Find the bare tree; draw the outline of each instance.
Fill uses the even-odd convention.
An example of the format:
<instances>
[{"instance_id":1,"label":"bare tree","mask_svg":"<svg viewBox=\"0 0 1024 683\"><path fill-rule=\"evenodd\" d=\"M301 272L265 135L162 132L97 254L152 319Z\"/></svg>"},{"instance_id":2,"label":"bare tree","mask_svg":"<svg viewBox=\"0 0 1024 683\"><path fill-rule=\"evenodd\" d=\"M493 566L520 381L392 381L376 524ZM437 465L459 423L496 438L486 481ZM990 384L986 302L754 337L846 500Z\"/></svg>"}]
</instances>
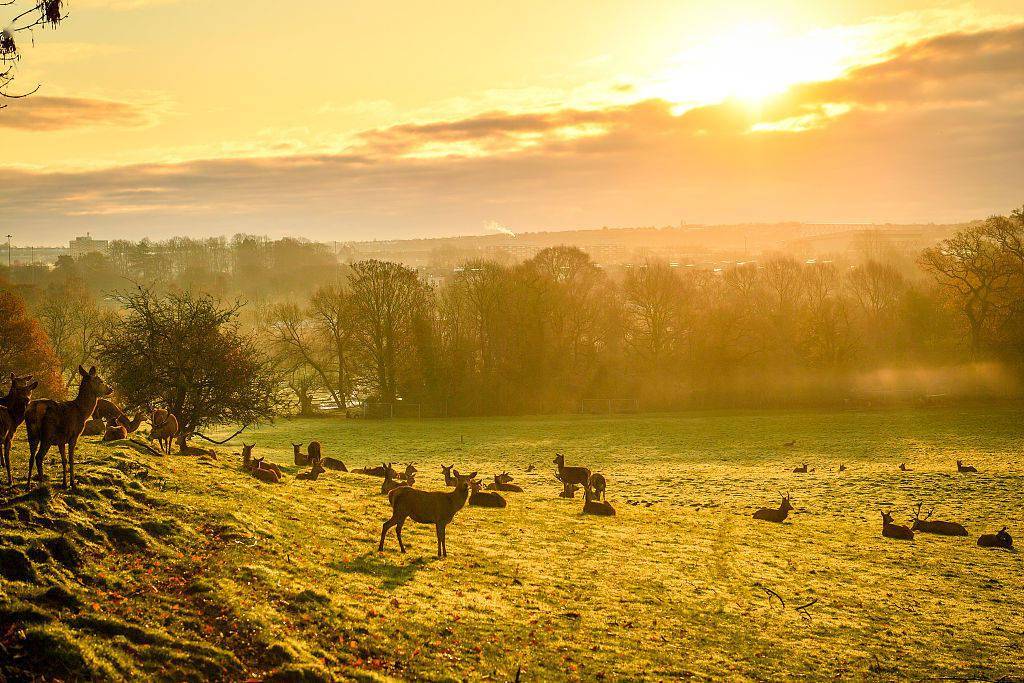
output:
<instances>
[{"instance_id":1,"label":"bare tree","mask_svg":"<svg viewBox=\"0 0 1024 683\"><path fill-rule=\"evenodd\" d=\"M0 109L8 105L3 103L3 99L16 99L29 96L38 90L39 85L20 92L13 92L9 89L15 78L17 65L21 57L19 44L22 37L36 28L48 26L54 28L66 18L64 0L32 0L28 2L21 0L0 0L0 8L6 8L14 17L7 22L7 27L0 30Z\"/></svg>"}]
</instances>

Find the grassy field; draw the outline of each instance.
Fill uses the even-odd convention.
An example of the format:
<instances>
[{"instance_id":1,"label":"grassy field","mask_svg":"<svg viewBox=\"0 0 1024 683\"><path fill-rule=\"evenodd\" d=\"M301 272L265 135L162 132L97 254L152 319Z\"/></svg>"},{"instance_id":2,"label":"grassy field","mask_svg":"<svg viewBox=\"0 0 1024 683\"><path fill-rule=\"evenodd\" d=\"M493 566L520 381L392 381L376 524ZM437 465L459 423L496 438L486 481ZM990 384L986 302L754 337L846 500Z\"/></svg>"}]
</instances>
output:
<instances>
[{"instance_id":1,"label":"grassy field","mask_svg":"<svg viewBox=\"0 0 1024 683\"><path fill-rule=\"evenodd\" d=\"M354 466L415 461L421 488L442 488L441 463L487 475L508 470L527 492L509 494L506 510L465 508L448 531L448 560L435 560L433 529L409 522L405 534L410 553L400 556L393 534L383 555L375 551L381 523L390 513L378 479L329 471L318 480L263 484L240 471L237 447L223 446L217 458L156 457L121 445L86 444L79 470L86 481L77 495L46 488L27 498L0 498L0 679L32 675L121 678L318 680L330 678L511 680L520 668L523 680L758 679L867 679L1024 676L1017 648L1024 638L1024 563L1017 553L977 548L976 536L1005 526L1024 540L1023 407L1002 406L897 411L689 413L680 415L400 421L288 420L245 435L258 454L287 466L293 441L321 440L325 453ZM582 516L582 500L560 500L552 462L555 451L607 475L614 518ZM907 544L881 538L879 509L892 507L898 521L907 522L916 502L968 527L971 538L922 536ZM756 507L778 504L779 491L791 491L796 512L781 526L751 520ZM977 465L980 475L957 475L957 458ZM23 475L25 445L15 442L15 467ZM804 476L790 471L804 460L817 470ZM805 614L794 609L817 598Z\"/></svg>"}]
</instances>

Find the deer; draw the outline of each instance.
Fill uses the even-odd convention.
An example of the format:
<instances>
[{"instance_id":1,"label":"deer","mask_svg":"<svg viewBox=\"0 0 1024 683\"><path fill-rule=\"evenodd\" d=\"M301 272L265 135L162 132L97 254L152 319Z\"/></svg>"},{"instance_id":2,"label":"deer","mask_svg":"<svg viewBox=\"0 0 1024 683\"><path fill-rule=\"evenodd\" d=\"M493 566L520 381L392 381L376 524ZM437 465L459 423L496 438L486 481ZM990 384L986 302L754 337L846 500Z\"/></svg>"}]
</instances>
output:
<instances>
[{"instance_id":1,"label":"deer","mask_svg":"<svg viewBox=\"0 0 1024 683\"><path fill-rule=\"evenodd\" d=\"M881 511L882 523L882 536L888 538L900 540L914 540L914 531L906 526L895 524L890 512Z\"/></svg>"},{"instance_id":2,"label":"deer","mask_svg":"<svg viewBox=\"0 0 1024 683\"><path fill-rule=\"evenodd\" d=\"M838 469L839 472L843 472L847 470L847 468L845 464L840 464L839 468Z\"/></svg>"},{"instance_id":3,"label":"deer","mask_svg":"<svg viewBox=\"0 0 1024 683\"><path fill-rule=\"evenodd\" d=\"M900 463L899 468L902 472L906 472L913 471L912 469L908 467L905 463Z\"/></svg>"},{"instance_id":4,"label":"deer","mask_svg":"<svg viewBox=\"0 0 1024 683\"><path fill-rule=\"evenodd\" d=\"M564 484L578 484L584 487L589 486L591 472L588 468L576 466L567 468L564 464L565 459L563 454L557 453L554 462L558 468L558 478Z\"/></svg>"},{"instance_id":5,"label":"deer","mask_svg":"<svg viewBox=\"0 0 1024 683\"><path fill-rule=\"evenodd\" d=\"M150 416L150 421L152 426L150 434L150 440L156 440L160 446L161 451L169 454L171 451L171 446L173 439L178 433L179 427L179 423L175 415L164 409L154 409Z\"/></svg>"},{"instance_id":6,"label":"deer","mask_svg":"<svg viewBox=\"0 0 1024 683\"><path fill-rule=\"evenodd\" d=\"M110 400L102 398L98 400L96 408L91 417L87 422L83 431L83 436L95 436L104 434L107 429L119 425L123 426L127 434L134 433L145 419L146 412L136 416L134 420L129 420L119 406ZM147 404L146 410L151 410Z\"/></svg>"},{"instance_id":7,"label":"deer","mask_svg":"<svg viewBox=\"0 0 1024 683\"><path fill-rule=\"evenodd\" d=\"M408 479L404 481L399 481L394 478L394 471L391 463L387 463L384 467L384 480L381 485L380 494L389 494L393 489L404 486L413 486L415 483L415 474L412 475L412 479Z\"/></svg>"},{"instance_id":8,"label":"deer","mask_svg":"<svg viewBox=\"0 0 1024 683\"><path fill-rule=\"evenodd\" d=\"M46 454L52 446L57 446L61 454L63 487L67 488L70 480L70 489L76 489L74 469L74 452L87 420L93 412L100 397L110 395L114 390L98 375L95 365L87 371L79 364L78 371L81 378L75 400L57 401L49 399L33 400L26 408L26 423L30 452L28 474L26 480L26 489L31 485L33 463L41 481L43 477L42 465Z\"/></svg>"},{"instance_id":9,"label":"deer","mask_svg":"<svg viewBox=\"0 0 1024 683\"><path fill-rule=\"evenodd\" d=\"M301 450L302 443L292 443L294 464L299 467L303 467L311 464L310 459L307 455L302 453Z\"/></svg>"},{"instance_id":10,"label":"deer","mask_svg":"<svg viewBox=\"0 0 1024 683\"><path fill-rule=\"evenodd\" d=\"M447 492L422 491L409 486L398 487L389 493L389 498L392 508L392 517L383 523L378 551L383 553L386 534L390 528L395 527L400 550L404 555L406 551L401 536L401 531L406 519L410 517L420 524L434 524L437 540L437 558L447 557L446 542L446 526L452 522L456 513L464 507L469 495L469 480L475 478L476 471L464 478L458 481L453 491Z\"/></svg>"},{"instance_id":11,"label":"deer","mask_svg":"<svg viewBox=\"0 0 1024 683\"><path fill-rule=\"evenodd\" d=\"M969 536L968 532L964 526L958 523L938 520L931 521L930 518L935 509L930 510L924 519L920 519L920 513L922 508L922 504L918 503L911 529L916 532L950 536Z\"/></svg>"},{"instance_id":12,"label":"deer","mask_svg":"<svg viewBox=\"0 0 1024 683\"><path fill-rule=\"evenodd\" d=\"M106 428L101 438L101 443L106 443L119 440L128 439L128 434L126 428L121 425L114 425Z\"/></svg>"},{"instance_id":13,"label":"deer","mask_svg":"<svg viewBox=\"0 0 1024 683\"><path fill-rule=\"evenodd\" d=\"M577 484L563 484L563 490L559 493L559 497L569 499L575 498L575 494L581 487Z\"/></svg>"},{"instance_id":14,"label":"deer","mask_svg":"<svg viewBox=\"0 0 1024 683\"><path fill-rule=\"evenodd\" d=\"M597 473L593 473L589 480L589 485L595 494L597 500L606 500L606 480L603 474Z\"/></svg>"},{"instance_id":15,"label":"deer","mask_svg":"<svg viewBox=\"0 0 1024 683\"><path fill-rule=\"evenodd\" d=\"M584 487L585 495L585 501L583 509L583 514L588 514L602 516L615 516L615 510L609 503L597 501L589 486Z\"/></svg>"},{"instance_id":16,"label":"deer","mask_svg":"<svg viewBox=\"0 0 1024 683\"><path fill-rule=\"evenodd\" d=\"M780 493L782 500L779 508L760 508L753 514L753 518L755 519L777 523L781 523L787 518L790 511L794 509L791 504L791 496L789 493L785 494Z\"/></svg>"},{"instance_id":17,"label":"deer","mask_svg":"<svg viewBox=\"0 0 1024 683\"><path fill-rule=\"evenodd\" d=\"M10 455L13 438L18 428L24 420L26 411L31 399L31 393L38 385L38 381L33 381L31 375L19 378L11 372L11 386L7 395L0 399L0 462L6 470L8 486L13 486Z\"/></svg>"},{"instance_id":18,"label":"deer","mask_svg":"<svg viewBox=\"0 0 1024 683\"><path fill-rule=\"evenodd\" d=\"M272 463L265 463L263 458L255 458L251 455L255 444L248 445L243 442L242 458L243 460L243 468L258 479L266 483L279 483L281 478L281 472L279 468Z\"/></svg>"},{"instance_id":19,"label":"deer","mask_svg":"<svg viewBox=\"0 0 1024 683\"><path fill-rule=\"evenodd\" d=\"M992 547L1008 549L1013 549L1013 541L1011 536L1008 532L1005 526L994 534L983 534L978 538L977 545L980 547Z\"/></svg>"},{"instance_id":20,"label":"deer","mask_svg":"<svg viewBox=\"0 0 1024 683\"><path fill-rule=\"evenodd\" d=\"M320 474L326 472L326 469L323 467L320 458L315 458L310 463L311 467L311 471L298 474L296 477L297 480L306 480L313 481L317 480Z\"/></svg>"},{"instance_id":21,"label":"deer","mask_svg":"<svg viewBox=\"0 0 1024 683\"><path fill-rule=\"evenodd\" d=\"M475 479L469 481L471 492L467 503L471 506L494 508L503 508L507 506L506 500L499 494L495 492L481 491L481 482Z\"/></svg>"},{"instance_id":22,"label":"deer","mask_svg":"<svg viewBox=\"0 0 1024 683\"><path fill-rule=\"evenodd\" d=\"M514 478L507 472L504 472L496 476L496 480L501 483L508 484L513 482Z\"/></svg>"},{"instance_id":23,"label":"deer","mask_svg":"<svg viewBox=\"0 0 1024 683\"><path fill-rule=\"evenodd\" d=\"M961 460L957 460L957 469L958 473L977 473L978 471L974 466L968 465L964 465Z\"/></svg>"},{"instance_id":24,"label":"deer","mask_svg":"<svg viewBox=\"0 0 1024 683\"><path fill-rule=\"evenodd\" d=\"M503 477L500 473L499 475L494 475L494 481L486 486L486 490L493 491L518 492L522 494L523 490L520 486L503 481ZM503 475L507 476L507 472Z\"/></svg>"},{"instance_id":25,"label":"deer","mask_svg":"<svg viewBox=\"0 0 1024 683\"><path fill-rule=\"evenodd\" d=\"M353 471L353 473L361 474L371 476L384 477L386 476L386 472L385 468L379 466L377 467L364 467ZM387 470L388 475L393 478L397 477L397 472L393 469Z\"/></svg>"},{"instance_id":26,"label":"deer","mask_svg":"<svg viewBox=\"0 0 1024 683\"><path fill-rule=\"evenodd\" d=\"M795 446L797 441L793 440L789 440L791 441L784 442L782 445L787 448L791 448Z\"/></svg>"},{"instance_id":27,"label":"deer","mask_svg":"<svg viewBox=\"0 0 1024 683\"><path fill-rule=\"evenodd\" d=\"M808 463L802 463L802 465L797 467L792 470L793 473L809 473L808 467Z\"/></svg>"},{"instance_id":28,"label":"deer","mask_svg":"<svg viewBox=\"0 0 1024 683\"><path fill-rule=\"evenodd\" d=\"M104 431L100 442L109 442L117 440L127 439L129 434L134 433L146 418L148 414L147 410L142 410L137 413L135 417L130 421L122 414L112 420L108 419L108 425Z\"/></svg>"},{"instance_id":29,"label":"deer","mask_svg":"<svg viewBox=\"0 0 1024 683\"><path fill-rule=\"evenodd\" d=\"M459 482L464 480L468 481L471 477L467 475L461 475L456 468L454 470L454 464L447 466L441 465L442 472L444 476L446 486L452 487L457 486Z\"/></svg>"}]
</instances>

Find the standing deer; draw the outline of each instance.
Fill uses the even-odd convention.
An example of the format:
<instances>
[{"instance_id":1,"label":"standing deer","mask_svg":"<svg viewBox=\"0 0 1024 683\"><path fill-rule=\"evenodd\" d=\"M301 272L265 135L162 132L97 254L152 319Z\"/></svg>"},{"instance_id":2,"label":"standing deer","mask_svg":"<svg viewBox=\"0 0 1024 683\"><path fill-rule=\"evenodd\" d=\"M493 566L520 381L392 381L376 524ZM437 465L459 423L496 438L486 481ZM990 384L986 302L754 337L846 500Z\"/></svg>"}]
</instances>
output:
<instances>
[{"instance_id":1,"label":"standing deer","mask_svg":"<svg viewBox=\"0 0 1024 683\"><path fill-rule=\"evenodd\" d=\"M968 465L963 465L962 460L957 460L957 469L959 473L977 473L978 471L974 466Z\"/></svg>"},{"instance_id":2,"label":"standing deer","mask_svg":"<svg viewBox=\"0 0 1024 683\"><path fill-rule=\"evenodd\" d=\"M10 455L13 438L17 429L24 420L26 411L31 399L31 393L38 385L38 381L31 381L31 375L20 379L11 373L11 386L7 395L0 400L0 462L6 470L8 486L13 486Z\"/></svg>"},{"instance_id":3,"label":"standing deer","mask_svg":"<svg viewBox=\"0 0 1024 683\"><path fill-rule=\"evenodd\" d=\"M914 535L913 530L905 526L893 523L893 518L889 512L881 511L882 523L882 536L885 537L900 540L914 540Z\"/></svg>"},{"instance_id":4,"label":"standing deer","mask_svg":"<svg viewBox=\"0 0 1024 683\"><path fill-rule=\"evenodd\" d=\"M446 526L452 522L456 513L465 506L469 495L469 481L476 476L476 471L458 482L452 492L428 492L405 486L394 489L389 495L393 512L391 518L384 522L380 538L379 551L383 552L386 532L394 526L401 553L406 553L402 540L401 531L406 519L410 517L420 524L434 524L437 538L437 557L442 558L447 556L446 545Z\"/></svg>"},{"instance_id":5,"label":"standing deer","mask_svg":"<svg viewBox=\"0 0 1024 683\"><path fill-rule=\"evenodd\" d=\"M753 514L753 518L755 519L777 523L781 523L787 518L790 511L794 509L791 504L791 498L789 493L782 495L782 500L779 508L760 508Z\"/></svg>"},{"instance_id":6,"label":"standing deer","mask_svg":"<svg viewBox=\"0 0 1024 683\"><path fill-rule=\"evenodd\" d=\"M42 465L46 454L52 446L56 445L60 451L62 464L62 483L67 488L70 475L70 489L76 489L74 470L74 452L85 423L94 410L99 397L110 395L113 391L97 373L95 365L87 371L80 365L78 369L81 379L75 400L58 402L50 399L33 400L28 406L26 412L26 422L30 451L29 465L26 487L30 487L34 463L41 481L43 477Z\"/></svg>"},{"instance_id":7,"label":"standing deer","mask_svg":"<svg viewBox=\"0 0 1024 683\"><path fill-rule=\"evenodd\" d=\"M918 503L911 529L916 532L950 536L969 536L968 532L964 526L958 523L938 520L929 520L935 509L930 510L924 519L920 519L920 513L922 508L922 504Z\"/></svg>"},{"instance_id":8,"label":"standing deer","mask_svg":"<svg viewBox=\"0 0 1024 683\"><path fill-rule=\"evenodd\" d=\"M591 472L588 468L579 466L567 467L564 465L565 460L563 454L557 453L554 462L558 468L558 479L563 482L563 485L576 483L583 487L589 486Z\"/></svg>"},{"instance_id":9,"label":"standing deer","mask_svg":"<svg viewBox=\"0 0 1024 683\"><path fill-rule=\"evenodd\" d=\"M175 415L164 409L154 409L150 417L151 426L150 439L156 439L160 447L161 451L169 454L171 451L171 445L174 437L178 435L179 423Z\"/></svg>"},{"instance_id":10,"label":"standing deer","mask_svg":"<svg viewBox=\"0 0 1024 683\"><path fill-rule=\"evenodd\" d=\"M606 485L607 487L605 476L599 473L593 473L589 480L589 485L595 494L597 500L606 500Z\"/></svg>"}]
</instances>

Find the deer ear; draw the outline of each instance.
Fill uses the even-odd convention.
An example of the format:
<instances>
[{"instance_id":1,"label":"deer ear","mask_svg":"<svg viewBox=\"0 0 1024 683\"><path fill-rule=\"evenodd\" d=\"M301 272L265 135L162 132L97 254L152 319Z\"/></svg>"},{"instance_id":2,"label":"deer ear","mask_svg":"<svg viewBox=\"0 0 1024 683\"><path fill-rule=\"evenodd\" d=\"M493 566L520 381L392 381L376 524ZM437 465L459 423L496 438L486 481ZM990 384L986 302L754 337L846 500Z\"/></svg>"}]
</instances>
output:
<instances>
[{"instance_id":1,"label":"deer ear","mask_svg":"<svg viewBox=\"0 0 1024 683\"><path fill-rule=\"evenodd\" d=\"M39 381L37 380L32 383L32 384L28 386L29 390L33 390L39 385Z\"/></svg>"},{"instance_id":2,"label":"deer ear","mask_svg":"<svg viewBox=\"0 0 1024 683\"><path fill-rule=\"evenodd\" d=\"M87 377L88 375L87 371L86 371L82 365L78 365L78 371L82 377Z\"/></svg>"},{"instance_id":3,"label":"deer ear","mask_svg":"<svg viewBox=\"0 0 1024 683\"><path fill-rule=\"evenodd\" d=\"M94 376L97 374L97 370L95 366L91 366L89 370L89 374L90 376Z\"/></svg>"},{"instance_id":4,"label":"deer ear","mask_svg":"<svg viewBox=\"0 0 1024 683\"><path fill-rule=\"evenodd\" d=\"M475 471L466 476L470 479L475 478L477 474L477 471Z\"/></svg>"}]
</instances>

